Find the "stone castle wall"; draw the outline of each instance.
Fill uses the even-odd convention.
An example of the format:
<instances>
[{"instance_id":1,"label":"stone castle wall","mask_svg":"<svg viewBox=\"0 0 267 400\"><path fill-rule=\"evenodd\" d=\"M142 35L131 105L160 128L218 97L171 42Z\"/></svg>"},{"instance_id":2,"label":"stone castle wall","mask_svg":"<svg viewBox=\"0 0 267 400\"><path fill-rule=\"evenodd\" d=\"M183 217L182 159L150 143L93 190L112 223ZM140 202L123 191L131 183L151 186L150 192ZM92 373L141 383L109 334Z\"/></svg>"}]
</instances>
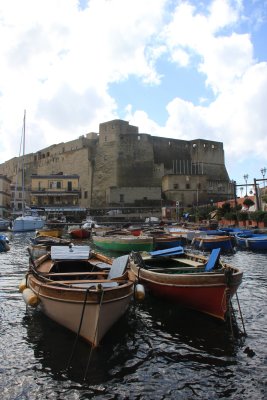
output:
<instances>
[{"instance_id":1,"label":"stone castle wall","mask_svg":"<svg viewBox=\"0 0 267 400\"><path fill-rule=\"evenodd\" d=\"M189 141L158 137L154 137L148 134L140 134L137 127L129 125L128 121L114 120L100 124L99 133L90 133L69 142L52 145L40 151L25 156L26 184L30 185L31 174L55 174L61 172L65 174L79 174L81 191L80 202L81 207L91 207L108 206L112 198L124 198L130 203L154 197L150 200L160 200L162 177L169 174L181 175L181 180L186 175L200 174L205 175L207 180L217 179L228 182L229 178L224 163L223 143L200 139ZM14 184L21 175L21 163L18 156L0 165L0 174L6 175Z\"/></svg>"}]
</instances>

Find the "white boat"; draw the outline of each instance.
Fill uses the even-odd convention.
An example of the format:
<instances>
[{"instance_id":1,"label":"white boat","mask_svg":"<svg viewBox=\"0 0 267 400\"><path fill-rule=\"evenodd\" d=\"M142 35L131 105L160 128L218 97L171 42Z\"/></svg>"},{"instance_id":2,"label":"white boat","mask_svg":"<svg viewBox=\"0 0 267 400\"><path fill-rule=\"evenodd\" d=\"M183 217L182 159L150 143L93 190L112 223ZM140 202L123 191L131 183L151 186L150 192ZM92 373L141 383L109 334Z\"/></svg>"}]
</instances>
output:
<instances>
[{"instance_id":1,"label":"white boat","mask_svg":"<svg viewBox=\"0 0 267 400\"><path fill-rule=\"evenodd\" d=\"M19 232L34 231L38 229L42 229L44 227L45 223L45 222L41 217L32 215L23 215L21 216L16 218L13 222L12 227L12 231L15 232Z\"/></svg>"},{"instance_id":2,"label":"white boat","mask_svg":"<svg viewBox=\"0 0 267 400\"><path fill-rule=\"evenodd\" d=\"M45 224L45 220L40 217L37 212L25 213L25 200L24 196L25 184L24 180L25 176L24 166L25 146L25 128L26 114L26 110L24 113L22 139L23 156L22 157L22 192L23 196L22 203L22 215L18 217L13 221L12 226L12 232L19 232L34 231L37 229L42 229Z\"/></svg>"},{"instance_id":3,"label":"white boat","mask_svg":"<svg viewBox=\"0 0 267 400\"><path fill-rule=\"evenodd\" d=\"M4 231L8 230L8 229L10 225L10 221L6 219L2 218L0 218L0 231Z\"/></svg>"},{"instance_id":4,"label":"white boat","mask_svg":"<svg viewBox=\"0 0 267 400\"><path fill-rule=\"evenodd\" d=\"M107 332L126 311L133 296L134 284L134 276L130 277L129 262L128 255L117 258L113 260L99 253L91 252L89 246L51 246L51 252L36 260L31 259L30 267L25 280L19 287L26 304L34 306L40 304L42 311L50 318L78 335L96 347Z\"/></svg>"}]
</instances>

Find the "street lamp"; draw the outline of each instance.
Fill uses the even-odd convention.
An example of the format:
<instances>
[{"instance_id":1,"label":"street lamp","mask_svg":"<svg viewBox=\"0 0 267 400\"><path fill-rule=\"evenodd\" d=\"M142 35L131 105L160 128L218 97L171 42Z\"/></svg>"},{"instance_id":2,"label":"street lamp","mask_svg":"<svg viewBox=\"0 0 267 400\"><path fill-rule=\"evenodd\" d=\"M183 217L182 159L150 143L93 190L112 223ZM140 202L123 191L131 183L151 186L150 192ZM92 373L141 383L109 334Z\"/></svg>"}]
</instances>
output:
<instances>
[{"instance_id":1,"label":"street lamp","mask_svg":"<svg viewBox=\"0 0 267 400\"><path fill-rule=\"evenodd\" d=\"M265 179L264 181L266 172L267 171L265 167L260 170L263 177L264 183L264 188L265 186Z\"/></svg>"},{"instance_id":2,"label":"street lamp","mask_svg":"<svg viewBox=\"0 0 267 400\"><path fill-rule=\"evenodd\" d=\"M247 197L247 184L248 178L248 174L246 174L243 176L246 183L246 192L245 196Z\"/></svg>"}]
</instances>

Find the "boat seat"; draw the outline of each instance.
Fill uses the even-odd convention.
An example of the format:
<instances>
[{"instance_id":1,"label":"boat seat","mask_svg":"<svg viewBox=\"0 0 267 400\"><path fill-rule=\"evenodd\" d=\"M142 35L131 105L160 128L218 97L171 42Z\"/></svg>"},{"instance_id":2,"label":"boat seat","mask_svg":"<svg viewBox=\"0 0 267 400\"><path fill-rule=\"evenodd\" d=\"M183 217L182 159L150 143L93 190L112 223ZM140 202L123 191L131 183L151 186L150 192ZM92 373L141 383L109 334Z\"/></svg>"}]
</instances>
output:
<instances>
[{"instance_id":1,"label":"boat seat","mask_svg":"<svg viewBox=\"0 0 267 400\"><path fill-rule=\"evenodd\" d=\"M110 280L113 279L120 277L125 273L128 262L129 255L123 255L114 259L107 278L108 279Z\"/></svg>"},{"instance_id":2,"label":"boat seat","mask_svg":"<svg viewBox=\"0 0 267 400\"><path fill-rule=\"evenodd\" d=\"M95 286L99 283L100 283L103 288L106 288L115 287L119 285L119 283L115 281L114 282L110 282L110 280L118 278L122 276L125 272L127 267L129 255L124 255L114 259L114 260L111 267L107 277L107 281L103 281L97 283L91 282L87 282L75 283L71 286L87 288L94 286Z\"/></svg>"},{"instance_id":3,"label":"boat seat","mask_svg":"<svg viewBox=\"0 0 267 400\"><path fill-rule=\"evenodd\" d=\"M208 272L212 271L218 264L219 259L221 250L221 248L215 248L217 249L213 249L211 253L208 261L205 267L205 271Z\"/></svg>"},{"instance_id":4,"label":"boat seat","mask_svg":"<svg viewBox=\"0 0 267 400\"><path fill-rule=\"evenodd\" d=\"M85 288L95 287L100 283L92 283L88 282L82 283L83 282L79 283L75 283L70 286L74 287ZM118 286L118 283L114 281L115 282L101 282L101 286L105 288L114 287Z\"/></svg>"},{"instance_id":5,"label":"boat seat","mask_svg":"<svg viewBox=\"0 0 267 400\"><path fill-rule=\"evenodd\" d=\"M102 270L106 269L110 270L111 266L111 265L104 262L98 262L100 261L94 262L93 263L90 259L90 264L94 265L95 266L100 269L104 269Z\"/></svg>"}]
</instances>

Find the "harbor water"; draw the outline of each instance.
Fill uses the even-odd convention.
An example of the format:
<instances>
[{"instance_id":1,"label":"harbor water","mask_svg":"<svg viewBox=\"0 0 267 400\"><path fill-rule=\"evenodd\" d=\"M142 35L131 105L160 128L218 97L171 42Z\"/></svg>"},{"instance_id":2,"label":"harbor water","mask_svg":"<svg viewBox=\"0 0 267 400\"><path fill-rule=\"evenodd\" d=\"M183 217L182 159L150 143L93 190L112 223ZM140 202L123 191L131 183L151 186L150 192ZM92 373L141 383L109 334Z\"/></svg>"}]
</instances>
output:
<instances>
[{"instance_id":1,"label":"harbor water","mask_svg":"<svg viewBox=\"0 0 267 400\"><path fill-rule=\"evenodd\" d=\"M93 349L83 341L79 340L70 364L69 361L75 341L75 335L48 319L37 309L27 309L18 288L28 266L27 246L32 233L12 235L8 233L10 237L10 252L0 254L0 346L1 352L0 375L0 391L2 400L51 399L176 399L190 400L195 399L248 399L253 400L266 399L267 355L266 341L267 337L266 295L267 287L267 253L254 253L247 251L238 251L231 255L222 256L225 261L242 269L244 273L243 281L237 294L242 312L246 335L233 338L229 326L199 313L183 309L146 296L145 302L138 304L133 302L125 315L108 333L98 348ZM236 314L239 327L244 330L238 312ZM237 298L233 302L233 306L238 310Z\"/></svg>"}]
</instances>

